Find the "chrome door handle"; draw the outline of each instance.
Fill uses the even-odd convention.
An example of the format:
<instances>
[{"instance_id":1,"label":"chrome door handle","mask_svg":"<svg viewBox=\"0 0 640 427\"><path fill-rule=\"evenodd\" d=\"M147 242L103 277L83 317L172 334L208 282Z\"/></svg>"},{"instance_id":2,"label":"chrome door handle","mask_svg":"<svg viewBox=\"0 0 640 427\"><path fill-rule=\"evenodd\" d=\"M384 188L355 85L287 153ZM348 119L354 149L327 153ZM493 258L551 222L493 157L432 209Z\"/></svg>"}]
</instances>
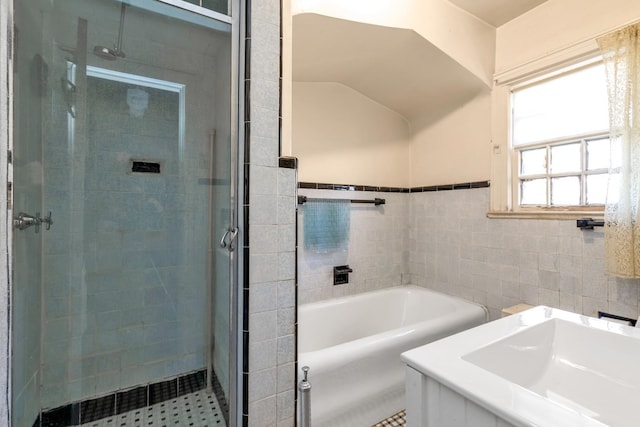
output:
<instances>
[{"instance_id":1,"label":"chrome door handle","mask_svg":"<svg viewBox=\"0 0 640 427\"><path fill-rule=\"evenodd\" d=\"M227 229L223 235L220 241L219 247L223 248L227 247L226 238L229 233L232 230L228 229Z\"/></svg>"},{"instance_id":2,"label":"chrome door handle","mask_svg":"<svg viewBox=\"0 0 640 427\"><path fill-rule=\"evenodd\" d=\"M13 226L19 230L24 230L32 226L36 227L35 228L35 233L39 233L40 225L44 222L46 230L50 230L50 228L53 223L51 216L51 212L49 212L47 216L43 218L40 217L39 211L35 216L20 212L17 217L14 217L13 222Z\"/></svg>"},{"instance_id":3,"label":"chrome door handle","mask_svg":"<svg viewBox=\"0 0 640 427\"><path fill-rule=\"evenodd\" d=\"M38 232L39 218L39 212L35 217L31 215L27 214L23 212L20 212L17 217L14 217L13 222L13 226L19 230L24 230L32 226L36 226L36 232Z\"/></svg>"},{"instance_id":4,"label":"chrome door handle","mask_svg":"<svg viewBox=\"0 0 640 427\"><path fill-rule=\"evenodd\" d=\"M219 244L221 248L226 248L227 246L229 247L229 251L233 251L234 250L233 246L233 242L237 236L239 229L234 227L229 227L225 232L222 237ZM230 234L230 238L228 240L228 244L227 241L227 236L229 236Z\"/></svg>"}]
</instances>

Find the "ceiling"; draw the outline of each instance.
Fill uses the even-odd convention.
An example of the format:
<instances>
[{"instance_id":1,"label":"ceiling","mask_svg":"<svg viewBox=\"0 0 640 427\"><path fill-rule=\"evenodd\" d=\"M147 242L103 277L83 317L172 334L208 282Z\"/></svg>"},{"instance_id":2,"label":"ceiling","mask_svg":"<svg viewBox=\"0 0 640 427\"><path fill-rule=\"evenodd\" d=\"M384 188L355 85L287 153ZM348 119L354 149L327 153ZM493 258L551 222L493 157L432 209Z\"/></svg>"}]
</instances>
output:
<instances>
[{"instance_id":1,"label":"ceiling","mask_svg":"<svg viewBox=\"0 0 640 427\"><path fill-rule=\"evenodd\" d=\"M413 30L376 26L314 14L296 15L293 21L293 80L297 82L339 82L392 109L410 121L418 117L435 119L488 88L478 78Z\"/></svg>"},{"instance_id":2,"label":"ceiling","mask_svg":"<svg viewBox=\"0 0 640 427\"><path fill-rule=\"evenodd\" d=\"M452 3L474 15L480 19L493 26L498 27L524 13L547 1L548 0L448 0Z\"/></svg>"},{"instance_id":3,"label":"ceiling","mask_svg":"<svg viewBox=\"0 0 640 427\"><path fill-rule=\"evenodd\" d=\"M303 13L293 16L293 82L337 82L345 85L400 114L411 122L419 118L423 124L434 121L489 89L485 83L422 36L411 29L396 28L355 22L313 13ZM547 0L449 0L449 1L493 26L499 26L541 4Z\"/></svg>"}]
</instances>

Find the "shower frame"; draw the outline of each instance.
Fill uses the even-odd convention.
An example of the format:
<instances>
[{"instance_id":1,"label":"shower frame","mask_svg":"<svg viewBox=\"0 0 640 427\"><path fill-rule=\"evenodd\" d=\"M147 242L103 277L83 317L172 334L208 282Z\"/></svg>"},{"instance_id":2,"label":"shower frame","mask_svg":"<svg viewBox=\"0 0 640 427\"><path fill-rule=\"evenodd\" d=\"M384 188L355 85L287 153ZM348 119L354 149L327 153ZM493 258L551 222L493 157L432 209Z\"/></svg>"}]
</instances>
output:
<instances>
[{"instance_id":1,"label":"shower frame","mask_svg":"<svg viewBox=\"0 0 640 427\"><path fill-rule=\"evenodd\" d=\"M14 0L0 0L0 74L6 83L0 86L0 99L7 100L0 103L0 178L6 182L6 191L0 191L0 206L7 206L0 210L0 353L4 355L0 362L0 389L4 390L4 395L0 397L0 425L11 425L12 413L12 390L11 385L12 363L12 339L11 308L12 288L13 196L12 189L13 177L12 154L14 148L13 129L13 76L15 47ZM241 206L243 187L237 184L244 180L244 170L238 165L238 160L244 157L244 128L238 119L244 116L244 87L245 57L244 52L245 24L246 5L244 0L228 0L229 16L208 10L181 0L155 0L155 2L177 7L231 25L231 92L230 96L231 122L231 214L232 226L236 228L244 222ZM236 426L242 423L243 400L246 394L243 390L242 371L241 367L246 349L242 339L242 331L249 326L243 324L244 300L239 288L243 280L243 263L248 261L243 258L243 251L230 251L230 280L231 288L229 305L231 326L229 353L229 426ZM150 0L118 0L128 5L149 8ZM239 230L237 241L242 242L244 230Z\"/></svg>"}]
</instances>

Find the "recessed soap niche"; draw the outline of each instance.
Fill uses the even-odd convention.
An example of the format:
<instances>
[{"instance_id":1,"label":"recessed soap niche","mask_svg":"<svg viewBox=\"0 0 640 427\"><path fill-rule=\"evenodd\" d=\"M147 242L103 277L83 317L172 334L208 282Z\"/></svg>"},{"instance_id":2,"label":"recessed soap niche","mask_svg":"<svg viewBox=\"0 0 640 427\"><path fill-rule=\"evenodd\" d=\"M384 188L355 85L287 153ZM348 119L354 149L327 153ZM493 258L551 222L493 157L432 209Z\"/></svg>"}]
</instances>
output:
<instances>
[{"instance_id":1,"label":"recessed soap niche","mask_svg":"<svg viewBox=\"0 0 640 427\"><path fill-rule=\"evenodd\" d=\"M142 159L130 159L129 166L128 170L130 174L158 175L162 173L163 167L162 161Z\"/></svg>"}]
</instances>

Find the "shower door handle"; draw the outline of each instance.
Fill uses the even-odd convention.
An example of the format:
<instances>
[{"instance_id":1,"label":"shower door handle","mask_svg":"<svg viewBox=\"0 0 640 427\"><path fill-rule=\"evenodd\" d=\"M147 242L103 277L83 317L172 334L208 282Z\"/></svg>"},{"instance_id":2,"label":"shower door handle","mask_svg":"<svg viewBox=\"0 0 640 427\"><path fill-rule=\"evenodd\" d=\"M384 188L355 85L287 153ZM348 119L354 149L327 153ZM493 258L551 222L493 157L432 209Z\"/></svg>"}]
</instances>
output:
<instances>
[{"instance_id":1,"label":"shower door handle","mask_svg":"<svg viewBox=\"0 0 640 427\"><path fill-rule=\"evenodd\" d=\"M235 227L229 227L225 232L222 237L220 243L220 248L224 248L228 247L228 249L231 253L234 249L233 244L233 242L236 238L239 230ZM228 236L230 236L228 240L227 239Z\"/></svg>"},{"instance_id":2,"label":"shower door handle","mask_svg":"<svg viewBox=\"0 0 640 427\"><path fill-rule=\"evenodd\" d=\"M40 217L39 211L35 216L20 212L17 217L14 217L13 222L13 226L19 230L24 230L32 226L36 227L35 228L35 233L39 233L40 225L44 223L47 231L53 223L51 216L51 212L44 218Z\"/></svg>"}]
</instances>

